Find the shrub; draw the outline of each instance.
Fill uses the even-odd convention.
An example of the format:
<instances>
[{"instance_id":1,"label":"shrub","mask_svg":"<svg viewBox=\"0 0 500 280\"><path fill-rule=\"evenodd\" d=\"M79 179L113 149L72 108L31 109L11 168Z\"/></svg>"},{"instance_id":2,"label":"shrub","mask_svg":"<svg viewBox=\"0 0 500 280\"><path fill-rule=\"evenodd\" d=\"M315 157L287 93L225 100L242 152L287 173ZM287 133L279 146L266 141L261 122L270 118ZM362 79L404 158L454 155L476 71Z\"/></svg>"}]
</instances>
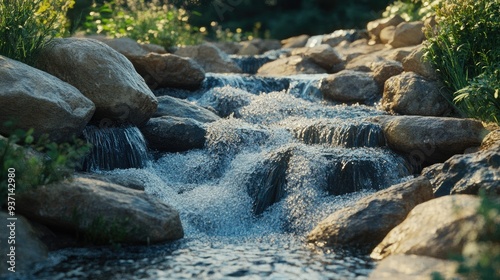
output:
<instances>
[{"instance_id":1,"label":"shrub","mask_svg":"<svg viewBox=\"0 0 500 280\"><path fill-rule=\"evenodd\" d=\"M449 91L447 98L455 103L458 109L463 115L480 119L484 121L493 121L498 122L500 114L498 94L499 85L498 70L500 63L500 49L496 46L500 39L500 1L478 0L443 0L438 6L436 13L438 23L437 28L428 31L427 57L437 71Z\"/></svg>"},{"instance_id":2,"label":"shrub","mask_svg":"<svg viewBox=\"0 0 500 280\"><path fill-rule=\"evenodd\" d=\"M440 0L397 0L387 7L384 13L383 12L383 17L391 17L395 15L399 15L407 21L412 21L421 20L425 19L434 15L434 7L439 4Z\"/></svg>"},{"instance_id":3,"label":"shrub","mask_svg":"<svg viewBox=\"0 0 500 280\"><path fill-rule=\"evenodd\" d=\"M16 193L22 192L23 190L61 180L71 175L77 167L81 164L81 160L91 147L82 140L76 138L70 143L65 143L59 144L49 141L46 135L41 137L35 141L33 134L33 130L26 131L20 130L15 130L8 139L0 136L0 198L0 206L6 202L8 175L9 168L15 168Z\"/></svg>"},{"instance_id":4,"label":"shrub","mask_svg":"<svg viewBox=\"0 0 500 280\"><path fill-rule=\"evenodd\" d=\"M90 13L86 20L84 26L86 34L103 34L113 38L128 37L138 41L140 43L151 43L160 45L166 48L173 46L197 44L201 42L203 38L203 34L197 29L188 24L189 15L185 9L178 9L171 5L166 4L161 0L154 0L147 3L143 0L128 0L126 4L118 1L106 2L102 5L94 4Z\"/></svg>"},{"instance_id":5,"label":"shrub","mask_svg":"<svg viewBox=\"0 0 500 280\"><path fill-rule=\"evenodd\" d=\"M75 0L34 0L30 1L22 0L5 0L0 2L0 54L33 66L40 51L51 38L55 36L62 36L66 31L67 22L65 15L68 10L73 6Z\"/></svg>"}]
</instances>

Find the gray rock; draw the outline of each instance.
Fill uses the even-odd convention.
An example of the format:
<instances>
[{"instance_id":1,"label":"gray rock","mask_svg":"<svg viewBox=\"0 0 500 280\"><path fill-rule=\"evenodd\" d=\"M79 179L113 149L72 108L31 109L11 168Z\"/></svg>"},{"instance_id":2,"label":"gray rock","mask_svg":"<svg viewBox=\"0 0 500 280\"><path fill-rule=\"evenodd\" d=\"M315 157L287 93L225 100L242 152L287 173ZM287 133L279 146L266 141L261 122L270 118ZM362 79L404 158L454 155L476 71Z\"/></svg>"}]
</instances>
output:
<instances>
[{"instance_id":1,"label":"gray rock","mask_svg":"<svg viewBox=\"0 0 500 280\"><path fill-rule=\"evenodd\" d=\"M324 69L315 63L310 59L305 58L300 56L295 55L289 57L281 58L277 60L264 64L257 72L258 75L265 76L284 76L302 74L322 74L326 73L325 69Z\"/></svg>"},{"instance_id":2,"label":"gray rock","mask_svg":"<svg viewBox=\"0 0 500 280\"><path fill-rule=\"evenodd\" d=\"M203 124L193 119L167 116L156 118L150 119L148 123L141 128L141 131L146 139L150 148L160 151L167 152L176 152L199 148L203 148L205 141L206 130Z\"/></svg>"},{"instance_id":3,"label":"gray rock","mask_svg":"<svg viewBox=\"0 0 500 280\"><path fill-rule=\"evenodd\" d=\"M400 254L412 254L426 256L443 259L446 259L453 255L461 254L470 234L477 234L482 224L478 211L481 199L477 196L467 195L452 195L433 199L429 201L418 205L410 212L405 220L391 231L377 247L372 252L370 256L374 259L382 259L391 255Z\"/></svg>"},{"instance_id":4,"label":"gray rock","mask_svg":"<svg viewBox=\"0 0 500 280\"><path fill-rule=\"evenodd\" d=\"M131 62L124 56L103 43L92 39L67 38L53 39L41 53L37 67L54 75L76 87L96 105L95 120L108 119L139 125L147 121L157 108L157 100L142 78L135 70Z\"/></svg>"},{"instance_id":5,"label":"gray rock","mask_svg":"<svg viewBox=\"0 0 500 280\"><path fill-rule=\"evenodd\" d=\"M205 72L201 66L192 59L171 54L164 54L150 53L143 56L129 56L127 57L133 64L138 73L143 77L150 88L154 89L160 87L172 87L188 89L195 89L200 87L205 77Z\"/></svg>"},{"instance_id":6,"label":"gray rock","mask_svg":"<svg viewBox=\"0 0 500 280\"><path fill-rule=\"evenodd\" d=\"M394 32L394 35L392 39L389 43L392 47L397 48L409 46L417 45L421 43L425 37L423 31L424 23L420 21L414 22L403 22L398 25L397 26Z\"/></svg>"},{"instance_id":7,"label":"gray rock","mask_svg":"<svg viewBox=\"0 0 500 280\"><path fill-rule=\"evenodd\" d=\"M6 212L0 211L0 218L3 224L0 228L0 244L2 244L2 253L0 256L0 278L5 279L10 279L14 275L19 277L23 276L28 277L33 273L33 266L38 263L45 261L48 256L48 250L44 243L39 238L39 233L33 228L28 220L18 214L11 216ZM6 270L14 265L14 271ZM16 220L8 220L8 218L16 218ZM10 250L12 246L15 250ZM12 261L14 263L8 263Z\"/></svg>"},{"instance_id":8,"label":"gray rock","mask_svg":"<svg viewBox=\"0 0 500 280\"><path fill-rule=\"evenodd\" d=\"M27 217L47 226L71 232L78 232L83 236L98 242L140 243L144 244L161 242L183 238L183 231L178 212L161 201L142 192L106 182L80 177L74 177L73 179L34 188L17 195L17 211Z\"/></svg>"},{"instance_id":9,"label":"gray rock","mask_svg":"<svg viewBox=\"0 0 500 280\"><path fill-rule=\"evenodd\" d=\"M432 188L428 180L423 177L420 177L407 182L395 185L387 189L382 190L360 200L353 205L344 208L332 214L324 220L319 223L309 234L307 238L309 242L313 242L319 245L359 245L368 246L372 248L381 241L387 234L392 229L404 220L409 212L417 205L433 198Z\"/></svg>"},{"instance_id":10,"label":"gray rock","mask_svg":"<svg viewBox=\"0 0 500 280\"><path fill-rule=\"evenodd\" d=\"M500 195L500 151L497 146L493 148L469 154L459 155L455 155L442 164L437 164L426 168L422 171L422 175L428 177L432 184L436 196L440 196L452 194L477 194L481 189L488 193Z\"/></svg>"},{"instance_id":11,"label":"gray rock","mask_svg":"<svg viewBox=\"0 0 500 280\"><path fill-rule=\"evenodd\" d=\"M0 133L8 136L9 130L2 124L7 121L15 121L15 127L27 130L34 127L36 136L47 133L54 141L63 141L71 139L72 135L79 136L95 111L95 105L77 89L69 84L49 74L14 60L0 56L0 103L2 108L0 112Z\"/></svg>"},{"instance_id":12,"label":"gray rock","mask_svg":"<svg viewBox=\"0 0 500 280\"><path fill-rule=\"evenodd\" d=\"M162 96L158 98L158 108L157 112L152 116L155 117L169 116L183 118L190 118L203 123L218 121L221 118L215 114L211 111L204 108L196 105L184 100L168 96Z\"/></svg>"},{"instance_id":13,"label":"gray rock","mask_svg":"<svg viewBox=\"0 0 500 280\"><path fill-rule=\"evenodd\" d=\"M435 80L438 78L436 72L429 62L424 60L423 56L425 51L423 46L421 45L411 52L408 56L404 58L402 62L404 71L409 72L413 72L428 79Z\"/></svg>"},{"instance_id":14,"label":"gray rock","mask_svg":"<svg viewBox=\"0 0 500 280\"><path fill-rule=\"evenodd\" d=\"M403 279L408 280L431 280L435 279L432 274L435 273L439 273L445 279L465 279L457 276L457 271L459 264L458 262L433 258L424 256L412 255L404 255L392 255L380 261L374 271L369 276L368 280L399 280Z\"/></svg>"},{"instance_id":15,"label":"gray rock","mask_svg":"<svg viewBox=\"0 0 500 280\"><path fill-rule=\"evenodd\" d=\"M380 96L380 91L372 75L367 73L348 70L344 70L340 72L329 76L322 81L320 89L326 99L343 102L369 102Z\"/></svg>"},{"instance_id":16,"label":"gray rock","mask_svg":"<svg viewBox=\"0 0 500 280\"><path fill-rule=\"evenodd\" d=\"M214 45L207 43L202 44L194 46L187 46L179 48L175 53L175 55L185 57L189 57L195 60L206 72L219 73L241 73L242 71L229 57L226 53L223 52Z\"/></svg>"},{"instance_id":17,"label":"gray rock","mask_svg":"<svg viewBox=\"0 0 500 280\"><path fill-rule=\"evenodd\" d=\"M468 148L481 145L480 144L487 132L483 127L482 123L478 121L470 119L412 116L382 116L373 118L381 124L389 146L396 151L402 152L407 155L414 166L419 166L425 163L430 163L443 162L455 154L462 153Z\"/></svg>"},{"instance_id":18,"label":"gray rock","mask_svg":"<svg viewBox=\"0 0 500 280\"><path fill-rule=\"evenodd\" d=\"M452 108L442 95L440 88L442 87L440 83L428 80L419 75L412 72L405 72L399 75L394 76L385 81L381 105L385 110L399 114L406 115L439 116L446 116L451 114Z\"/></svg>"},{"instance_id":19,"label":"gray rock","mask_svg":"<svg viewBox=\"0 0 500 280\"><path fill-rule=\"evenodd\" d=\"M108 174L86 173L78 173L77 176L80 177L95 180L101 181L122 186L128 188L141 191L144 191L145 187L145 183L138 178L133 175L125 173L123 174Z\"/></svg>"}]
</instances>

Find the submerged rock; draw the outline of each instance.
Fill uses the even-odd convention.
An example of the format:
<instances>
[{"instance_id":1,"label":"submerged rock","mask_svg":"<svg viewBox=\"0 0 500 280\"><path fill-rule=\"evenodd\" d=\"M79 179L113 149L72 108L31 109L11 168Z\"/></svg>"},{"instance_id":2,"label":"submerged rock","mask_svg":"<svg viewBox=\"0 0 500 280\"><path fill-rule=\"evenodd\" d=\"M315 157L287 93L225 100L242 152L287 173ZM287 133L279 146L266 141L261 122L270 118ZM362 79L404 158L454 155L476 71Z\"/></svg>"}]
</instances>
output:
<instances>
[{"instance_id":1,"label":"submerged rock","mask_svg":"<svg viewBox=\"0 0 500 280\"><path fill-rule=\"evenodd\" d=\"M38 60L37 67L69 83L77 88L97 106L94 116L95 120L108 119L120 122L127 122L137 125L144 124L157 109L157 100L143 79L136 71L130 61L124 56L103 43L90 39L66 38L55 38L48 46L44 48Z\"/></svg>"},{"instance_id":2,"label":"submerged rock","mask_svg":"<svg viewBox=\"0 0 500 280\"><path fill-rule=\"evenodd\" d=\"M49 74L14 60L0 56L0 103L2 108L0 112L0 134L9 135L9 128L2 125L8 121L13 121L16 128L27 130L33 127L36 137L47 133L53 141L65 141L70 140L72 136L79 136L95 111L95 105L76 88Z\"/></svg>"},{"instance_id":3,"label":"submerged rock","mask_svg":"<svg viewBox=\"0 0 500 280\"><path fill-rule=\"evenodd\" d=\"M134 243L147 244L175 240L183 237L183 228L177 211L159 200L144 193L117 185L97 180L79 177L74 177L73 179L34 188L18 194L17 211L27 217L47 226L65 231L76 233L88 240L97 243Z\"/></svg>"},{"instance_id":4,"label":"submerged rock","mask_svg":"<svg viewBox=\"0 0 500 280\"><path fill-rule=\"evenodd\" d=\"M310 232L307 238L308 242L312 242L322 246L345 245L357 245L368 246L372 248L381 241L387 234L392 229L404 220L409 212L417 205L433 198L432 188L428 180L423 177L420 177L407 182L395 185L389 188L375 193L358 201L353 205L347 207L337 211L321 222Z\"/></svg>"},{"instance_id":5,"label":"submerged rock","mask_svg":"<svg viewBox=\"0 0 500 280\"><path fill-rule=\"evenodd\" d=\"M438 198L429 201L418 205L410 212L405 220L391 231L377 247L371 252L371 257L378 260L396 254L413 254L444 259L460 254L470 234L478 232L482 225L478 212L480 201L480 197L469 195L452 195Z\"/></svg>"},{"instance_id":6,"label":"submerged rock","mask_svg":"<svg viewBox=\"0 0 500 280\"><path fill-rule=\"evenodd\" d=\"M205 141L206 130L202 123L190 118L186 118L167 116L155 118L150 119L147 124L140 128L150 148L160 151L167 152L177 152L204 147Z\"/></svg>"}]
</instances>

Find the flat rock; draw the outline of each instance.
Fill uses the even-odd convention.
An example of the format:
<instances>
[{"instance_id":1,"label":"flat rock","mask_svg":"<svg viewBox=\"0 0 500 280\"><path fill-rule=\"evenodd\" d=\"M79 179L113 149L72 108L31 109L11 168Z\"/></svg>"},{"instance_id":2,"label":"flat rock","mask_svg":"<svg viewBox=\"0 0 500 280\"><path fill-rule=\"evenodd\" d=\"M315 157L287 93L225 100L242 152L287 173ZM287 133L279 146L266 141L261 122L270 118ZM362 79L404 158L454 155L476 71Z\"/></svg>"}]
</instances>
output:
<instances>
[{"instance_id":1,"label":"flat rock","mask_svg":"<svg viewBox=\"0 0 500 280\"><path fill-rule=\"evenodd\" d=\"M178 152L192 149L203 148L205 141L206 130L202 123L190 118L183 118L167 116L162 116L164 117L153 118L149 120L147 124L140 128L150 148L164 152Z\"/></svg>"},{"instance_id":2,"label":"flat rock","mask_svg":"<svg viewBox=\"0 0 500 280\"><path fill-rule=\"evenodd\" d=\"M375 193L360 200L353 205L344 208L332 214L324 220L319 223L309 234L307 238L308 242L312 242L322 246L343 245L358 245L367 246L371 249L384 239L388 232L404 220L409 212L417 205L433 198L432 188L428 180L423 177L419 177L410 181L395 185Z\"/></svg>"},{"instance_id":3,"label":"flat rock","mask_svg":"<svg viewBox=\"0 0 500 280\"><path fill-rule=\"evenodd\" d=\"M478 212L480 204L480 199L478 196L466 195L451 195L434 199L418 205L410 212L405 220L391 231L377 247L372 252L370 256L374 259L378 260L396 254L412 254L426 256L443 259L447 259L451 256L461 254L464 246L468 240L468 236L473 233L479 231L482 224Z\"/></svg>"},{"instance_id":4,"label":"flat rock","mask_svg":"<svg viewBox=\"0 0 500 280\"><path fill-rule=\"evenodd\" d=\"M130 61L124 56L105 44L93 39L69 38L56 38L42 51L37 67L49 73L74 86L78 89L96 105L94 119L98 120L107 119L120 122L129 122L137 126L147 121L157 108L157 100L143 79L136 71Z\"/></svg>"},{"instance_id":5,"label":"flat rock","mask_svg":"<svg viewBox=\"0 0 500 280\"><path fill-rule=\"evenodd\" d=\"M74 177L73 179L34 188L18 195L16 210L27 217L46 226L70 232L78 232L80 235L98 242L140 243L144 244L168 241L183 238L183 228L177 211L159 200L142 192L102 181L80 177Z\"/></svg>"},{"instance_id":6,"label":"flat rock","mask_svg":"<svg viewBox=\"0 0 500 280\"><path fill-rule=\"evenodd\" d=\"M152 116L155 117L170 116L184 118L190 118L203 123L218 121L221 118L214 113L200 106L196 105L184 100L173 97L167 96L158 97L158 111Z\"/></svg>"},{"instance_id":7,"label":"flat rock","mask_svg":"<svg viewBox=\"0 0 500 280\"><path fill-rule=\"evenodd\" d=\"M470 119L435 117L411 116L380 116L373 119L379 122L382 126L388 145L393 149L408 155L413 165L418 166L426 162L430 163L443 162L455 154L463 153L467 148L479 146L487 131L483 127L482 123L476 120Z\"/></svg>"},{"instance_id":8,"label":"flat rock","mask_svg":"<svg viewBox=\"0 0 500 280\"><path fill-rule=\"evenodd\" d=\"M83 95L77 88L47 73L14 60L0 56L0 103L2 107L0 111L0 133L8 136L10 131L2 123L9 121L14 121L15 127L27 130L34 128L36 137L46 133L55 141L63 141L70 140L72 136L79 136L95 112L95 104Z\"/></svg>"}]
</instances>

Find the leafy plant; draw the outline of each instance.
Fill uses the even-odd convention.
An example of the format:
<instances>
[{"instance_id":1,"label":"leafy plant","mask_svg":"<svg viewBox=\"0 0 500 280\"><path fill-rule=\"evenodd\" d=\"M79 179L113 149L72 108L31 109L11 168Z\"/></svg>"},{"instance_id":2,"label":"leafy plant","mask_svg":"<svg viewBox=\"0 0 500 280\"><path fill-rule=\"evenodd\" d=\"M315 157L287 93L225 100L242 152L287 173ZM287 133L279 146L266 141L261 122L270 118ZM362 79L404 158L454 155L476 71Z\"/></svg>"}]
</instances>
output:
<instances>
[{"instance_id":1,"label":"leafy plant","mask_svg":"<svg viewBox=\"0 0 500 280\"><path fill-rule=\"evenodd\" d=\"M383 17L391 17L395 15L399 15L407 21L412 21L423 20L435 14L434 7L439 4L440 0L397 0L387 7L383 14Z\"/></svg>"},{"instance_id":2,"label":"leafy plant","mask_svg":"<svg viewBox=\"0 0 500 280\"><path fill-rule=\"evenodd\" d=\"M441 79L449 90L448 99L454 101L457 107L465 116L477 118L486 121L499 121L500 112L498 94L499 85L498 80L498 65L500 65L500 49L496 46L500 38L500 1L476 0L442 0L437 7L436 14L438 23L437 28L427 30L428 43L426 56L437 71Z\"/></svg>"},{"instance_id":3,"label":"leafy plant","mask_svg":"<svg viewBox=\"0 0 500 280\"><path fill-rule=\"evenodd\" d=\"M40 51L48 42L51 38L65 34L67 23L65 13L74 5L74 0L34 0L30 1L22 0L5 0L0 2L0 54L25 63L30 65L34 65Z\"/></svg>"},{"instance_id":4,"label":"leafy plant","mask_svg":"<svg viewBox=\"0 0 500 280\"><path fill-rule=\"evenodd\" d=\"M150 2L146 2L143 0L130 0L126 3L122 3L118 1L105 2L103 5L93 4L92 9L84 25L86 34L103 34L113 38L128 37L136 40L141 43L151 43L161 45L167 48L172 46L196 44L201 42L203 38L203 34L196 28L187 23L189 16L186 10L177 8L167 4L161 0L154 0Z\"/></svg>"},{"instance_id":5,"label":"leafy plant","mask_svg":"<svg viewBox=\"0 0 500 280\"><path fill-rule=\"evenodd\" d=\"M12 168L15 170L16 193L22 192L23 190L61 180L71 175L75 169L81 164L81 160L91 147L82 140L76 138L70 143L66 143L58 144L50 141L46 135L42 136L37 140L33 137L33 129L26 131L17 129L13 131L9 138L0 137L0 194L4 199L7 192L8 170ZM7 200L1 199L0 206Z\"/></svg>"}]
</instances>

